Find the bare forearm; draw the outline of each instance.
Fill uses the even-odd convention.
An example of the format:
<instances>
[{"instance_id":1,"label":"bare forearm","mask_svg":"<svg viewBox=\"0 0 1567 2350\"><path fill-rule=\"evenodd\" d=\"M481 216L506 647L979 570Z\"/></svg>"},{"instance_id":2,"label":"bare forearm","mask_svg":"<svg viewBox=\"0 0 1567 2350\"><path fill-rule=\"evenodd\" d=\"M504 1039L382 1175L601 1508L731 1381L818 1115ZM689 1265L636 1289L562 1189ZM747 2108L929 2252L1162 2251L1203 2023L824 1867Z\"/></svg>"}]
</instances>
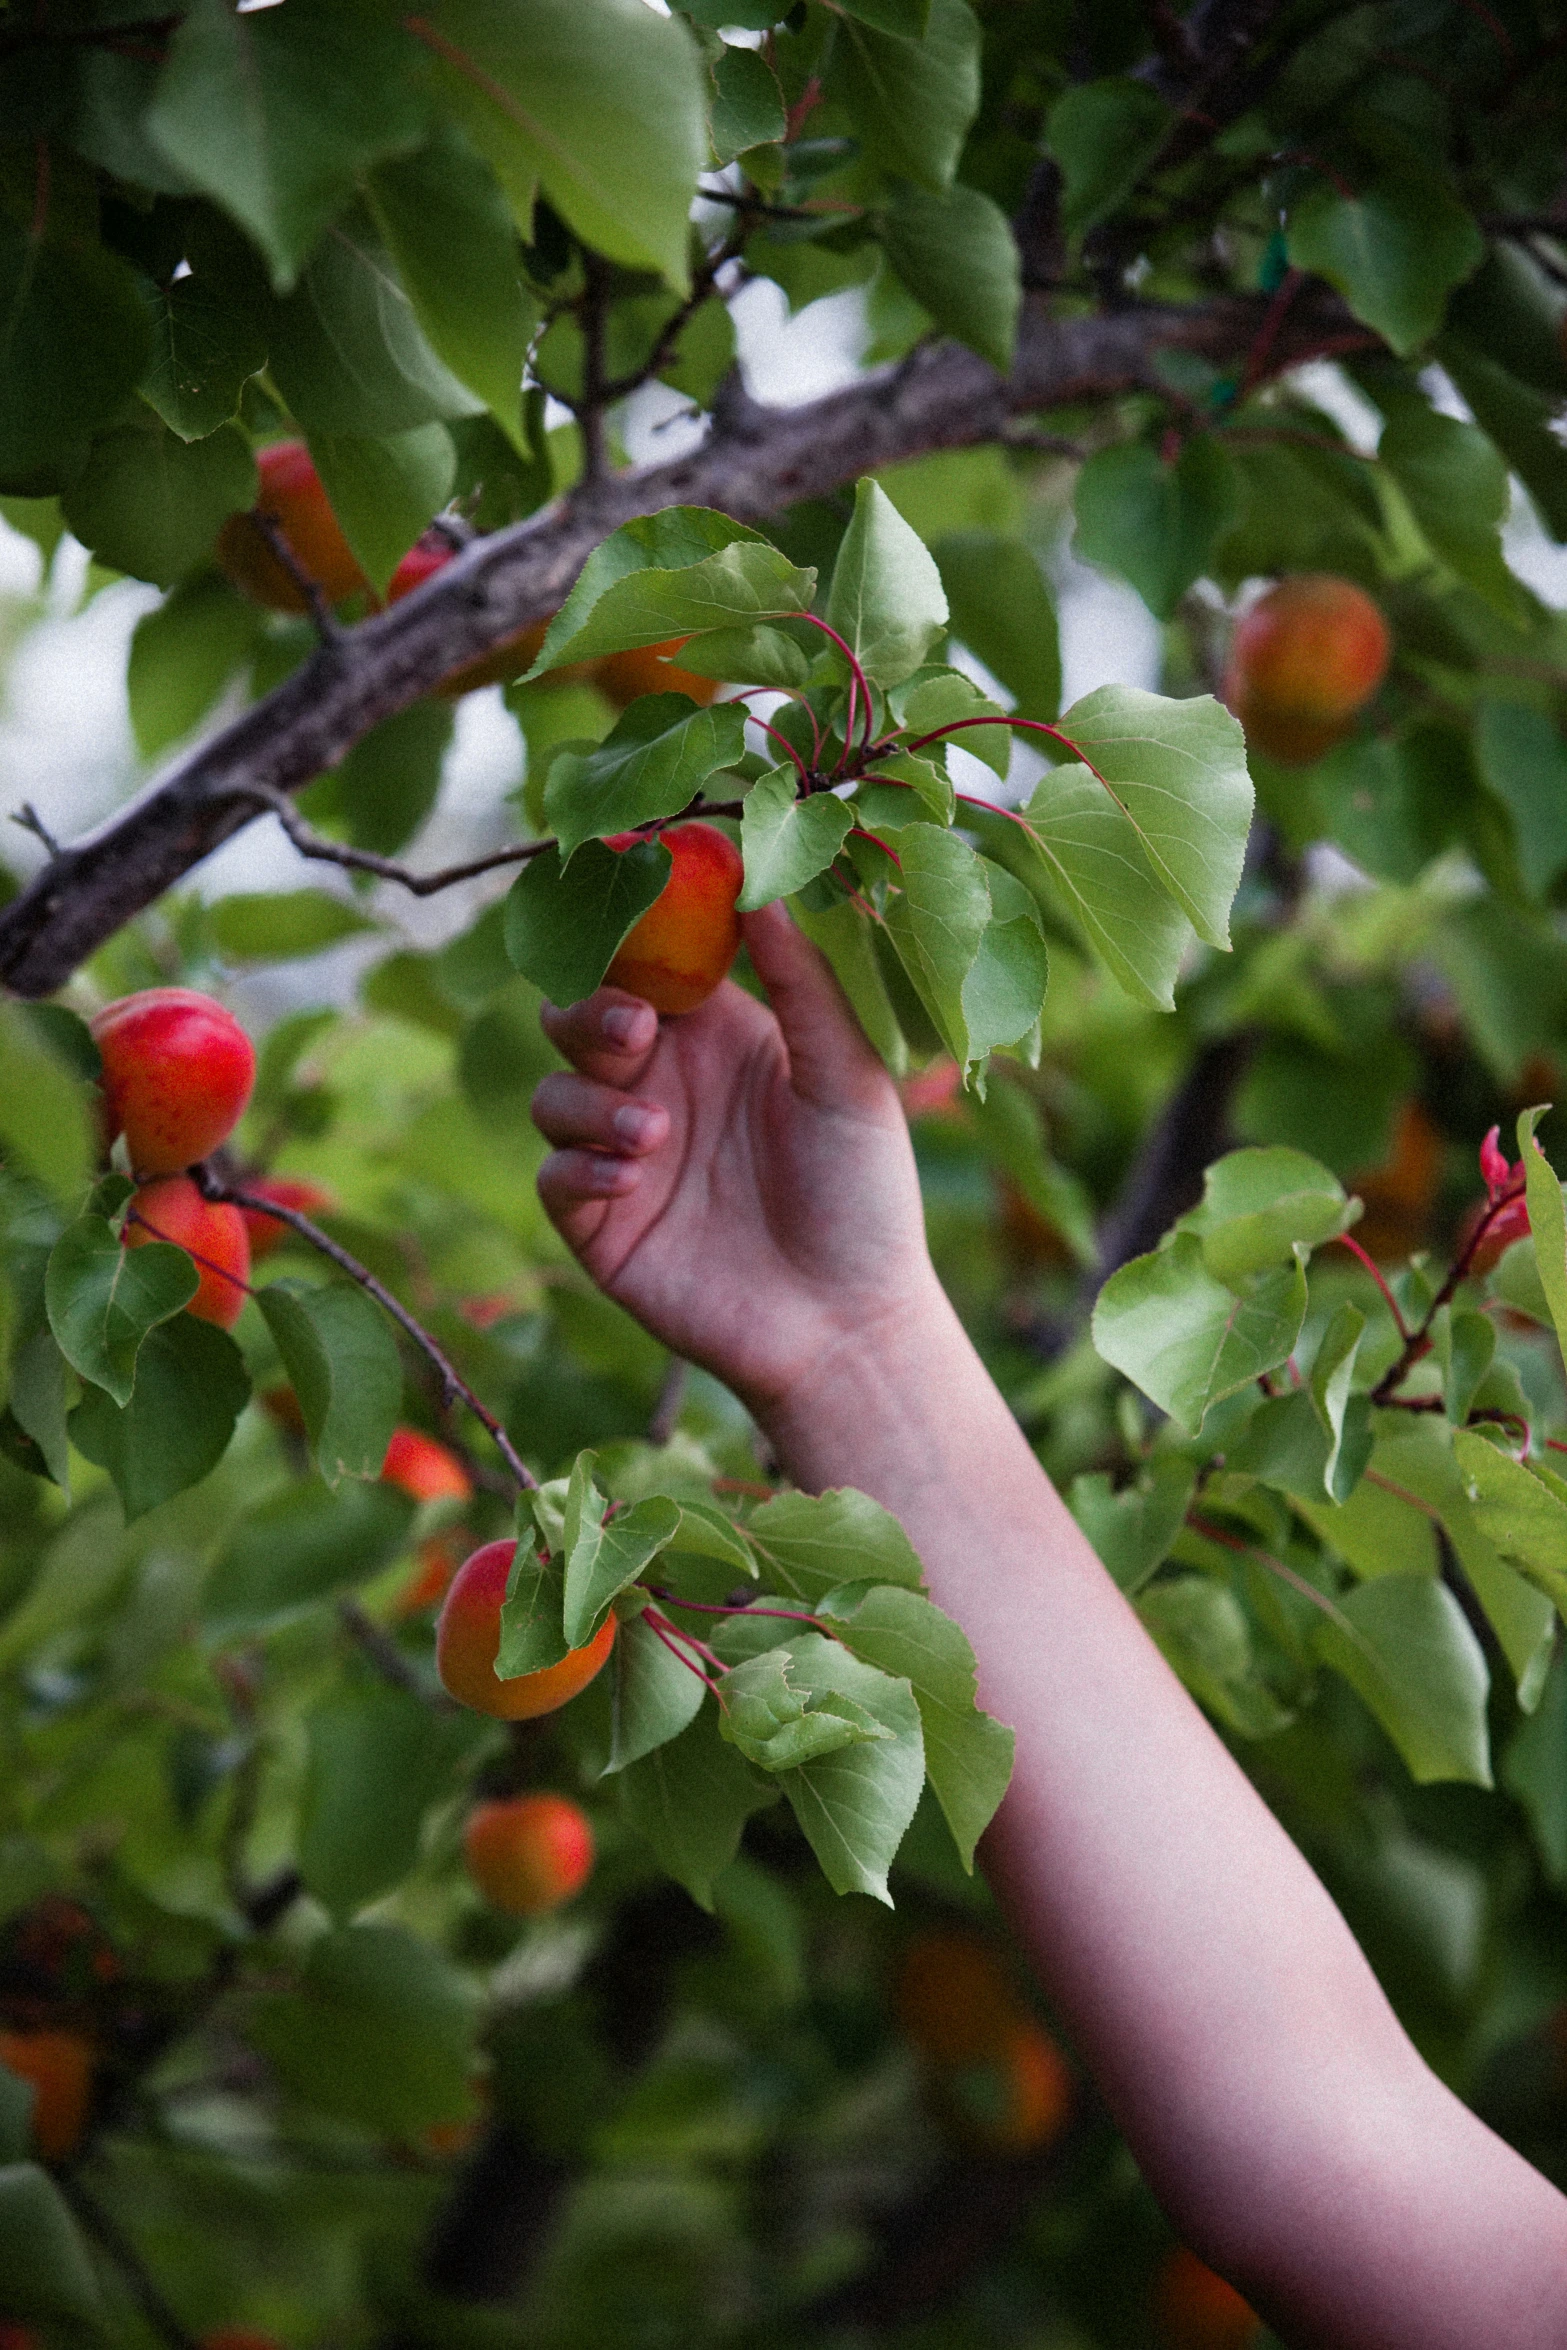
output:
<instances>
[{"instance_id":1,"label":"bare forearm","mask_svg":"<svg viewBox=\"0 0 1567 2350\"><path fill-rule=\"evenodd\" d=\"M979 1663L981 1702L1018 1732L1014 1785L986 1844L986 1867L1150 2179L1199 2248L1236 2269L1291 2341L1397 2349L1478 2343L1498 2322L1499 2278L1486 2214L1529 2209L1557 2295L1567 2280L1567 2212L1549 2187L1454 2104L1414 2056L1333 1904L1170 1671L1077 1529L937 1292L912 1317L858 1339L798 1397L768 1413L769 1431L789 1472L806 1487L856 1483L899 1515L924 1559L933 1596L966 1627ZM1516 2265L1513 2341L1553 2342L1556 2311L1535 2303L1536 2263Z\"/></svg>"}]
</instances>

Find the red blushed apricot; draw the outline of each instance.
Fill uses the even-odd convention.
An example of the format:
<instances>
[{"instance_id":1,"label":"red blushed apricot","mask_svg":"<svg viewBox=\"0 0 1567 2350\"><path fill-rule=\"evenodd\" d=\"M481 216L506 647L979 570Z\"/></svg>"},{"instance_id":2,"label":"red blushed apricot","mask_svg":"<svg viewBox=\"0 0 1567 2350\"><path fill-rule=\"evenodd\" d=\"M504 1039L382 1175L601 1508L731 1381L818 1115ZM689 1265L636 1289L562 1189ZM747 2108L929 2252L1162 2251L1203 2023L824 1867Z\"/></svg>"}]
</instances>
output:
<instances>
[{"instance_id":1,"label":"red blushed apricot","mask_svg":"<svg viewBox=\"0 0 1567 2350\"><path fill-rule=\"evenodd\" d=\"M328 603L336 604L369 586L333 512L309 452L302 442L290 441L271 445L256 454L260 485L256 505L250 512L230 516L219 531L215 552L221 568L246 597L268 609L296 614L309 613L308 601L273 550L255 518L261 515L280 531L301 571L317 584Z\"/></svg>"},{"instance_id":2,"label":"red blushed apricot","mask_svg":"<svg viewBox=\"0 0 1567 2350\"><path fill-rule=\"evenodd\" d=\"M455 1453L435 1439L409 1426L400 1426L392 1433L380 1477L422 1502L448 1498L468 1499L473 1491L471 1479Z\"/></svg>"},{"instance_id":3,"label":"red blushed apricot","mask_svg":"<svg viewBox=\"0 0 1567 2350\"><path fill-rule=\"evenodd\" d=\"M444 698L456 698L488 684L508 683L529 669L542 647L548 627L548 620L532 623L483 654L447 673L435 690ZM387 587L387 602L395 604L442 570L453 558L454 550L438 532L429 532L402 558Z\"/></svg>"},{"instance_id":4,"label":"red blushed apricot","mask_svg":"<svg viewBox=\"0 0 1567 2350\"><path fill-rule=\"evenodd\" d=\"M721 682L675 665L668 657L678 652L686 639L679 638L606 656L589 665L593 684L620 710L644 694L681 692L703 707L713 702Z\"/></svg>"},{"instance_id":5,"label":"red blushed apricot","mask_svg":"<svg viewBox=\"0 0 1567 2350\"><path fill-rule=\"evenodd\" d=\"M692 1010L716 989L729 970L741 941L736 904L745 877L741 854L727 836L709 824L694 822L674 827L660 836L674 863L662 893L632 929L609 966L605 981L645 999L661 1014L677 1014ZM624 851L637 836L626 834L610 838L609 847Z\"/></svg>"},{"instance_id":6,"label":"red blushed apricot","mask_svg":"<svg viewBox=\"0 0 1567 2350\"><path fill-rule=\"evenodd\" d=\"M330 1194L310 1181L281 1177L245 1178L242 1187L247 1193L310 1216L331 1211L335 1204ZM291 1228L280 1220L255 1209L239 1209L249 1241L252 1264L268 1255L291 1236Z\"/></svg>"},{"instance_id":7,"label":"red blushed apricot","mask_svg":"<svg viewBox=\"0 0 1567 2350\"><path fill-rule=\"evenodd\" d=\"M491 1906L513 1916L541 1915L562 1905L579 1891L592 1871L596 1849L591 1823L581 1807L564 1796L542 1793L478 1805L466 1821L463 1839L465 1861L472 1881Z\"/></svg>"},{"instance_id":8,"label":"red blushed apricot","mask_svg":"<svg viewBox=\"0 0 1567 2350\"><path fill-rule=\"evenodd\" d=\"M227 1138L249 1101L255 1078L255 1052L243 1028L222 1006L195 990L171 987L143 991L108 1004L89 1024L100 1054L108 1141L123 1131L133 1170L139 1175L173 1174L200 1160Z\"/></svg>"},{"instance_id":9,"label":"red blushed apricot","mask_svg":"<svg viewBox=\"0 0 1567 2350\"><path fill-rule=\"evenodd\" d=\"M608 1659L618 1625L611 1615L592 1640L551 1667L505 1681L494 1670L500 1637L500 1614L516 1544L508 1539L485 1544L462 1564L450 1587L437 1626L436 1653L439 1675L449 1694L474 1710L504 1720L531 1719L559 1709L588 1684Z\"/></svg>"},{"instance_id":10,"label":"red blushed apricot","mask_svg":"<svg viewBox=\"0 0 1567 2350\"><path fill-rule=\"evenodd\" d=\"M1387 672L1392 648L1388 627L1376 603L1353 583L1327 574L1301 574L1278 583L1240 620L1233 635L1224 699L1243 722L1252 745L1284 764L1304 764L1318 757L1346 733L1355 715L1375 693Z\"/></svg>"},{"instance_id":11,"label":"red blushed apricot","mask_svg":"<svg viewBox=\"0 0 1567 2350\"><path fill-rule=\"evenodd\" d=\"M123 1230L124 1246L134 1249L156 1239L168 1241L189 1251L198 1272L198 1288L186 1311L228 1330L238 1319L246 1299L250 1265L249 1246L241 1213L231 1205L207 1201L187 1176L166 1176L141 1187L133 1196Z\"/></svg>"},{"instance_id":12,"label":"red blushed apricot","mask_svg":"<svg viewBox=\"0 0 1567 2350\"><path fill-rule=\"evenodd\" d=\"M1262 2335L1262 2321L1234 2288L1184 2246L1178 2246L1166 2257L1155 2280L1153 2303L1160 2342L1170 2350L1247 2350Z\"/></svg>"},{"instance_id":13,"label":"red blushed apricot","mask_svg":"<svg viewBox=\"0 0 1567 2350\"><path fill-rule=\"evenodd\" d=\"M35 2093L31 2121L31 2140L35 2153L45 2162L61 2162L77 2149L86 2127L96 2060L94 2046L78 2033L55 2028L25 2031L0 2031L0 2063L16 2076L32 2084Z\"/></svg>"}]
</instances>

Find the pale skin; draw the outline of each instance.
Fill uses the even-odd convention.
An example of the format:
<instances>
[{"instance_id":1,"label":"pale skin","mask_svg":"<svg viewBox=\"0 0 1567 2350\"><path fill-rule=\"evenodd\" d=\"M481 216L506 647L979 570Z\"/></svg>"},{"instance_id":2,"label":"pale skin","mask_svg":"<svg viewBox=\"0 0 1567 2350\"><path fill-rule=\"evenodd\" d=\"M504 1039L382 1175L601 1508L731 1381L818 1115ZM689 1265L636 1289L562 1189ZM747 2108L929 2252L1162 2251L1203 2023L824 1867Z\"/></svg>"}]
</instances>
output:
<instances>
[{"instance_id":1,"label":"pale skin","mask_svg":"<svg viewBox=\"0 0 1567 2350\"><path fill-rule=\"evenodd\" d=\"M1408 2041L1333 1903L1168 1667L1076 1527L972 1349L930 1266L912 1152L898 1095L816 951L777 906L745 919L746 941L772 1010L728 982L698 1010L670 1022L613 988L543 1017L570 1067L539 1086L534 1117L553 1148L538 1181L549 1215L591 1276L667 1345L722 1378L753 1412L788 1476L808 1491L852 1483L898 1514L923 1558L932 1596L964 1626L978 1658L980 1701L1018 1734L1014 1781L982 1849L987 1875L1150 2182L1185 2239L1244 2292L1292 2350L1560 2350L1567 2341L1567 2201L1436 2081Z\"/></svg>"}]
</instances>

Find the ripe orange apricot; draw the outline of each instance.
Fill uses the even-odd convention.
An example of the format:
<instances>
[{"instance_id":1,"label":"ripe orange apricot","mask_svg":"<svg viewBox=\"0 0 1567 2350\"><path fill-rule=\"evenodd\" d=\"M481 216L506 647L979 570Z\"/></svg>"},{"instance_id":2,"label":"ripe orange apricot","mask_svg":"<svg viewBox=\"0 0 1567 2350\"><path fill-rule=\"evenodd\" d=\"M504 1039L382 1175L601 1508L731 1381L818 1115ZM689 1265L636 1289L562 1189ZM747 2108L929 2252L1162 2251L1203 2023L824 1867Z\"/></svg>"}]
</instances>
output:
<instances>
[{"instance_id":1,"label":"ripe orange apricot","mask_svg":"<svg viewBox=\"0 0 1567 2350\"><path fill-rule=\"evenodd\" d=\"M476 1711L504 1720L530 1719L559 1709L590 1682L608 1659L618 1626L612 1614L592 1640L552 1666L508 1680L499 1679L494 1668L500 1640L500 1614L516 1544L507 1538L484 1545L465 1560L451 1583L437 1626L436 1655L439 1676L449 1694Z\"/></svg>"},{"instance_id":2,"label":"ripe orange apricot","mask_svg":"<svg viewBox=\"0 0 1567 2350\"><path fill-rule=\"evenodd\" d=\"M280 1177L248 1177L241 1187L252 1195L311 1216L331 1211L336 1203L330 1194L309 1180ZM255 1209L239 1209L246 1230L252 1263L271 1253L290 1237L291 1229L286 1223Z\"/></svg>"},{"instance_id":3,"label":"ripe orange apricot","mask_svg":"<svg viewBox=\"0 0 1567 2350\"><path fill-rule=\"evenodd\" d=\"M1333 575L1305 573L1289 577L1267 592L1238 623L1232 640L1224 699L1242 721L1252 745L1284 764L1303 764L1315 759L1346 733L1354 716L1376 692L1388 669L1392 648L1390 632L1378 606L1360 587Z\"/></svg>"},{"instance_id":4,"label":"ripe orange apricot","mask_svg":"<svg viewBox=\"0 0 1567 2350\"><path fill-rule=\"evenodd\" d=\"M1170 2350L1248 2350L1262 2332L1262 2321L1238 2292L1185 2246L1176 2246L1163 2261L1155 2281L1153 2300L1160 2341Z\"/></svg>"},{"instance_id":5,"label":"ripe orange apricot","mask_svg":"<svg viewBox=\"0 0 1567 2350\"><path fill-rule=\"evenodd\" d=\"M96 2058L92 2044L78 2032L47 2028L35 2030L0 2031L0 2063L16 2076L32 2084L35 2092L31 2121L31 2140L37 2156L46 2163L65 2160L79 2145L87 2122Z\"/></svg>"},{"instance_id":6,"label":"ripe orange apricot","mask_svg":"<svg viewBox=\"0 0 1567 2350\"><path fill-rule=\"evenodd\" d=\"M142 991L106 1005L89 1024L100 1054L108 1141L123 1131L133 1170L139 1175L175 1174L202 1158L227 1138L248 1103L255 1078L255 1052L242 1026L222 1006L196 990L170 987Z\"/></svg>"},{"instance_id":7,"label":"ripe orange apricot","mask_svg":"<svg viewBox=\"0 0 1567 2350\"><path fill-rule=\"evenodd\" d=\"M391 1435L380 1476L421 1502L445 1498L468 1499L473 1491L471 1479L455 1453L435 1439L409 1426L398 1426Z\"/></svg>"},{"instance_id":8,"label":"ripe orange apricot","mask_svg":"<svg viewBox=\"0 0 1567 2350\"><path fill-rule=\"evenodd\" d=\"M391 1601L391 1612L397 1619L412 1616L441 1602L461 1561L461 1546L448 1535L433 1535L420 1542L416 1550L417 1565L406 1583Z\"/></svg>"},{"instance_id":9,"label":"ripe orange apricot","mask_svg":"<svg viewBox=\"0 0 1567 2350\"><path fill-rule=\"evenodd\" d=\"M579 1891L594 1867L595 1843L591 1822L578 1804L559 1794L540 1793L477 1805L465 1824L463 1839L465 1862L474 1884L492 1907L515 1916L539 1915L559 1907Z\"/></svg>"},{"instance_id":10,"label":"ripe orange apricot","mask_svg":"<svg viewBox=\"0 0 1567 2350\"><path fill-rule=\"evenodd\" d=\"M369 586L337 520L305 444L289 440L261 449L256 458L260 484L256 505L250 512L230 516L219 531L215 551L220 568L247 597L268 609L296 614L309 613L309 603L269 544L255 517L262 516L280 531L301 571L317 584L328 603L335 604Z\"/></svg>"},{"instance_id":11,"label":"ripe orange apricot","mask_svg":"<svg viewBox=\"0 0 1567 2350\"><path fill-rule=\"evenodd\" d=\"M609 966L605 981L643 998L662 1014L691 1011L718 987L730 968L741 941L736 905L745 874L740 852L724 833L702 821L678 825L660 836L674 859L670 875L660 896L631 930ZM623 851L637 836L626 834L611 837L608 846Z\"/></svg>"},{"instance_id":12,"label":"ripe orange apricot","mask_svg":"<svg viewBox=\"0 0 1567 2350\"><path fill-rule=\"evenodd\" d=\"M187 1309L193 1316L231 1329L245 1304L251 1257L243 1217L232 1205L205 1200L190 1177L171 1174L144 1185L133 1195L123 1230L124 1245L132 1249L159 1238L186 1249L195 1261L199 1286Z\"/></svg>"},{"instance_id":13,"label":"ripe orange apricot","mask_svg":"<svg viewBox=\"0 0 1567 2350\"><path fill-rule=\"evenodd\" d=\"M678 652L686 639L675 638L661 643L601 657L589 666L593 684L620 710L644 694L682 692L703 707L713 702L721 682L675 665L669 657Z\"/></svg>"},{"instance_id":14,"label":"ripe orange apricot","mask_svg":"<svg viewBox=\"0 0 1567 2350\"><path fill-rule=\"evenodd\" d=\"M544 642L548 620L531 623L483 654L447 673L435 690L445 698L457 698L484 685L509 682L530 668ZM444 568L452 559L455 550L438 531L427 532L402 559L387 585L387 603L397 603Z\"/></svg>"},{"instance_id":15,"label":"ripe orange apricot","mask_svg":"<svg viewBox=\"0 0 1567 2350\"><path fill-rule=\"evenodd\" d=\"M973 2064L993 2058L1004 2046L1024 2011L1004 1965L989 1944L973 1933L939 1928L915 1937L904 1954L894 1992L894 2010L901 2032L920 2054L941 2065Z\"/></svg>"}]
</instances>

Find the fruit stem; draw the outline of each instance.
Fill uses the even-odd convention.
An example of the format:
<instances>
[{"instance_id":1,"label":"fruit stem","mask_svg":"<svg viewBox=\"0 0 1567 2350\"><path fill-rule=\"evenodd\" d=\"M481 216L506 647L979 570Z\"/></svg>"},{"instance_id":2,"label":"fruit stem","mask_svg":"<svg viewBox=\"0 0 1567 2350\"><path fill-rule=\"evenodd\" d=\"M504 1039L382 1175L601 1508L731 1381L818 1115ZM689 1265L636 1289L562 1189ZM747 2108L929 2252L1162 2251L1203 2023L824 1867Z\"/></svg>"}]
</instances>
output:
<instances>
[{"instance_id":1,"label":"fruit stem","mask_svg":"<svg viewBox=\"0 0 1567 2350\"><path fill-rule=\"evenodd\" d=\"M863 695L864 715L860 756L864 756L869 747L873 720L873 710L870 684L856 655L843 637L828 622L813 614L803 614L803 618L820 631L842 652L850 670L850 684L846 716L844 761L840 763L839 775L844 774L852 745L856 718L856 691Z\"/></svg>"},{"instance_id":2,"label":"fruit stem","mask_svg":"<svg viewBox=\"0 0 1567 2350\"><path fill-rule=\"evenodd\" d=\"M703 1654L703 1644L691 1642L689 1635L683 1634L654 1608L643 1609L642 1619L650 1630L672 1654L710 1690L723 1710L728 1711L727 1702L717 1684L688 1651L688 1645Z\"/></svg>"},{"instance_id":3,"label":"fruit stem","mask_svg":"<svg viewBox=\"0 0 1567 2350\"><path fill-rule=\"evenodd\" d=\"M818 1617L807 1612L755 1606L748 1603L729 1605L714 1603L701 1603L682 1598L662 1587L650 1587L651 1594L661 1602L684 1609L728 1617L749 1616L795 1621L820 1631L827 1630Z\"/></svg>"}]
</instances>

